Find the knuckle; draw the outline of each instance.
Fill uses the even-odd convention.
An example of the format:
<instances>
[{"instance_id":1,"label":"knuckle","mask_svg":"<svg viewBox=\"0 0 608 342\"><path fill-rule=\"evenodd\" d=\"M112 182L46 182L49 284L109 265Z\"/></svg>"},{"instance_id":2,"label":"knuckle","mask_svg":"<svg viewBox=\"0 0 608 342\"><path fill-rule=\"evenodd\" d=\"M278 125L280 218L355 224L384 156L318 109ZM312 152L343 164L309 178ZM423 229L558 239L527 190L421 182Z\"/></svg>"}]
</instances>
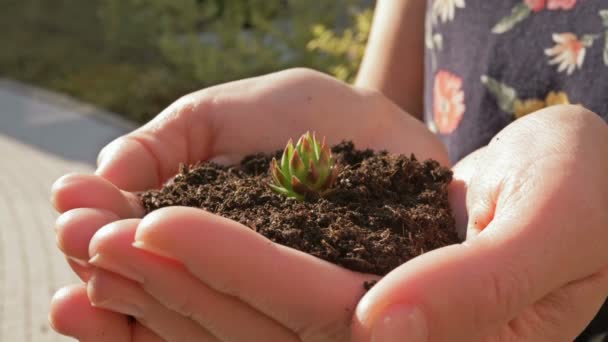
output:
<instances>
[{"instance_id":1,"label":"knuckle","mask_svg":"<svg viewBox=\"0 0 608 342\"><path fill-rule=\"evenodd\" d=\"M96 272L89 280L87 287L87 295L91 304L94 306L98 306L111 299L112 299L112 293L110 283L102 274Z\"/></svg>"},{"instance_id":2,"label":"knuckle","mask_svg":"<svg viewBox=\"0 0 608 342\"><path fill-rule=\"evenodd\" d=\"M173 310L188 318L192 318L194 314L194 309L192 304L192 300L185 295L178 300L175 304L171 305Z\"/></svg>"},{"instance_id":3,"label":"knuckle","mask_svg":"<svg viewBox=\"0 0 608 342\"><path fill-rule=\"evenodd\" d=\"M497 314L497 319L502 320L510 318L524 306L526 305L526 298L530 296L531 285L530 278L524 271L520 270L516 272L507 266L488 273L486 278L489 298L487 303Z\"/></svg>"},{"instance_id":4,"label":"knuckle","mask_svg":"<svg viewBox=\"0 0 608 342\"><path fill-rule=\"evenodd\" d=\"M173 292L169 294L151 288L152 284L144 283L143 286L147 292L152 293L160 303L168 309L181 315L187 318L193 318L196 312L195 309L195 305L196 295L191 293L190 291L181 291Z\"/></svg>"},{"instance_id":5,"label":"knuckle","mask_svg":"<svg viewBox=\"0 0 608 342\"><path fill-rule=\"evenodd\" d=\"M306 77L317 76L322 75L322 73L312 69L304 67L294 67L296 68L291 68L284 71L282 71L286 74L289 74Z\"/></svg>"},{"instance_id":6,"label":"knuckle","mask_svg":"<svg viewBox=\"0 0 608 342\"><path fill-rule=\"evenodd\" d=\"M162 128L178 123L178 124L183 122L188 123L192 121L192 116L199 112L205 112L197 110L201 105L209 101L205 101L206 96L201 98L192 94L188 94L175 101L168 107L156 118L151 123L152 127Z\"/></svg>"}]
</instances>

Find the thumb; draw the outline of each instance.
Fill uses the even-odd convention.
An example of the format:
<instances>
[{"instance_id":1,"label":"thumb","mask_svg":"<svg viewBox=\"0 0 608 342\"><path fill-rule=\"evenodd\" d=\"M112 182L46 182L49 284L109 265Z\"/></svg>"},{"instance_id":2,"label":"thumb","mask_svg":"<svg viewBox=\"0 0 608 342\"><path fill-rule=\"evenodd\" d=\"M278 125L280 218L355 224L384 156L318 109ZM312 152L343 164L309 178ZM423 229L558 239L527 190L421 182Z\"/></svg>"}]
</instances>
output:
<instances>
[{"instance_id":1,"label":"thumb","mask_svg":"<svg viewBox=\"0 0 608 342\"><path fill-rule=\"evenodd\" d=\"M180 163L191 163L208 157L210 152L210 136L207 109L200 93L195 93L178 100L147 124L128 134L118 138L102 149L98 157L98 168L96 173L123 190L138 191L159 187L165 181L177 172Z\"/></svg>"},{"instance_id":2,"label":"thumb","mask_svg":"<svg viewBox=\"0 0 608 342\"><path fill-rule=\"evenodd\" d=\"M376 284L361 300L356 310L353 327L353 341L398 341L409 337L408 341L444 341L477 340L492 333L505 326L523 311L553 291L575 280L589 276L601 268L606 254L605 246L593 242L593 238L605 241L596 234L576 234L575 225L562 219L547 220L545 216L526 217L522 214L517 219L505 214L494 218L482 233L462 244L445 247L422 255L400 266ZM566 212L565 206L573 206L571 202L547 207L549 213Z\"/></svg>"},{"instance_id":3,"label":"thumb","mask_svg":"<svg viewBox=\"0 0 608 342\"><path fill-rule=\"evenodd\" d=\"M425 254L401 266L390 273L373 287L361 300L356 310L353 331L354 341L445 341L476 340L498 326L508 318L511 313L504 310L510 303L505 302L504 292L508 290L506 279L501 277L500 270L484 250L465 244L445 247Z\"/></svg>"},{"instance_id":4,"label":"thumb","mask_svg":"<svg viewBox=\"0 0 608 342\"><path fill-rule=\"evenodd\" d=\"M571 272L567 269L557 276L554 267L547 267L546 258L537 258L536 255L545 252L543 247L531 253L528 244L517 238L500 241L490 234L482 234L460 245L453 245L429 252L404 264L387 275L363 297L356 310L353 327L353 341L399 341L406 338L410 341L445 341L476 340L489 335L505 325L531 304L537 302L553 289L558 288L567 282ZM495 219L489 226L507 224ZM552 257L555 253L546 253Z\"/></svg>"}]
</instances>

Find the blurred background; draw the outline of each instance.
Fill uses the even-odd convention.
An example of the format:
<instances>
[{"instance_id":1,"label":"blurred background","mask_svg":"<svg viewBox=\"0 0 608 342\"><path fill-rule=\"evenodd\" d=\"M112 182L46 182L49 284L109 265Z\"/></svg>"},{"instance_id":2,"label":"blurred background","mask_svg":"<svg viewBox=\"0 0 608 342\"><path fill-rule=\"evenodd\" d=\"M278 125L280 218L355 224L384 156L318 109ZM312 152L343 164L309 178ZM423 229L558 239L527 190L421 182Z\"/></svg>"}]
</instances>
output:
<instances>
[{"instance_id":1,"label":"blurred background","mask_svg":"<svg viewBox=\"0 0 608 342\"><path fill-rule=\"evenodd\" d=\"M362 57L371 22L373 0L343 0L321 1L291 0L2 0L0 6L0 77L7 77L68 94L139 122L145 121L185 93L215 84L262 74L295 66L305 66L332 74L344 80L352 80Z\"/></svg>"},{"instance_id":2,"label":"blurred background","mask_svg":"<svg viewBox=\"0 0 608 342\"><path fill-rule=\"evenodd\" d=\"M73 274L56 246L53 224L57 216L49 201L52 183L67 172L93 172L98 151L107 143L153 117L172 102L186 93L216 84L267 73L295 66L314 68L347 81L353 80L363 54L372 18L373 0L343 0L321 1L297 0L0 0L0 342L9 341L39 342L72 340L53 332L48 322L50 298L60 287L79 281Z\"/></svg>"}]
</instances>

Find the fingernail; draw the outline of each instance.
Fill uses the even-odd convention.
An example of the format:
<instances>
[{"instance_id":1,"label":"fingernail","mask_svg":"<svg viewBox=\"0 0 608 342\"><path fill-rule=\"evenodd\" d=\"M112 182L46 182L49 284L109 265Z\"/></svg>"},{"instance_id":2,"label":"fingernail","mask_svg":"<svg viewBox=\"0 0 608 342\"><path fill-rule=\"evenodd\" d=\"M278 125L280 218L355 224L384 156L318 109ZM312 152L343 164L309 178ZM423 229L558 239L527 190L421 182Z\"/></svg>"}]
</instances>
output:
<instances>
[{"instance_id":1,"label":"fingernail","mask_svg":"<svg viewBox=\"0 0 608 342\"><path fill-rule=\"evenodd\" d=\"M103 148L99 153L96 162L97 162L97 166L96 173L103 169L109 161L109 156L108 150L112 144L111 142L110 144Z\"/></svg>"},{"instance_id":2,"label":"fingernail","mask_svg":"<svg viewBox=\"0 0 608 342\"><path fill-rule=\"evenodd\" d=\"M156 255L171 259L175 259L175 257L170 255L164 251L147 243L140 241L136 241L132 243L132 246L138 249L143 250Z\"/></svg>"},{"instance_id":3,"label":"fingernail","mask_svg":"<svg viewBox=\"0 0 608 342\"><path fill-rule=\"evenodd\" d=\"M120 262L104 255L100 254L95 254L88 262L89 264L98 267L121 275L127 278L139 283L143 283L144 279L135 269L124 262Z\"/></svg>"},{"instance_id":4,"label":"fingernail","mask_svg":"<svg viewBox=\"0 0 608 342\"><path fill-rule=\"evenodd\" d=\"M135 317L141 317L143 314L141 309L137 305L121 300L115 299L111 299L100 303L95 304L94 306L102 308L108 310L117 312Z\"/></svg>"},{"instance_id":5,"label":"fingernail","mask_svg":"<svg viewBox=\"0 0 608 342\"><path fill-rule=\"evenodd\" d=\"M405 306L393 306L386 311L374 324L372 328L372 342L391 342L395 341L422 342L428 340L428 329L422 312L417 308Z\"/></svg>"},{"instance_id":6,"label":"fingernail","mask_svg":"<svg viewBox=\"0 0 608 342\"><path fill-rule=\"evenodd\" d=\"M82 267L88 268L90 267L89 263L85 260L80 259L73 257L69 256L66 258L78 265Z\"/></svg>"}]
</instances>

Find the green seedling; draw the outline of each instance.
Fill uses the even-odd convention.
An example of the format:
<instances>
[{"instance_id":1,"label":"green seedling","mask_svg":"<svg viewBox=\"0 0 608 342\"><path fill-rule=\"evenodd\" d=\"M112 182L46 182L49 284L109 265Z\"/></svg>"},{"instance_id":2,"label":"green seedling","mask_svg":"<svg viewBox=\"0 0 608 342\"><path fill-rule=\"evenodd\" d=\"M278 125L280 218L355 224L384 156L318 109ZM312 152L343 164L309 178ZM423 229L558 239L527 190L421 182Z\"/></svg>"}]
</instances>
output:
<instances>
[{"instance_id":1,"label":"green seedling","mask_svg":"<svg viewBox=\"0 0 608 342\"><path fill-rule=\"evenodd\" d=\"M313 133L308 132L302 135L294 147L291 138L287 144L279 163L274 157L271 163L270 170L273 182L269 186L275 192L302 201L308 194L316 194L321 196L329 190L337 178L338 172L338 167L324 138L320 144Z\"/></svg>"}]
</instances>

